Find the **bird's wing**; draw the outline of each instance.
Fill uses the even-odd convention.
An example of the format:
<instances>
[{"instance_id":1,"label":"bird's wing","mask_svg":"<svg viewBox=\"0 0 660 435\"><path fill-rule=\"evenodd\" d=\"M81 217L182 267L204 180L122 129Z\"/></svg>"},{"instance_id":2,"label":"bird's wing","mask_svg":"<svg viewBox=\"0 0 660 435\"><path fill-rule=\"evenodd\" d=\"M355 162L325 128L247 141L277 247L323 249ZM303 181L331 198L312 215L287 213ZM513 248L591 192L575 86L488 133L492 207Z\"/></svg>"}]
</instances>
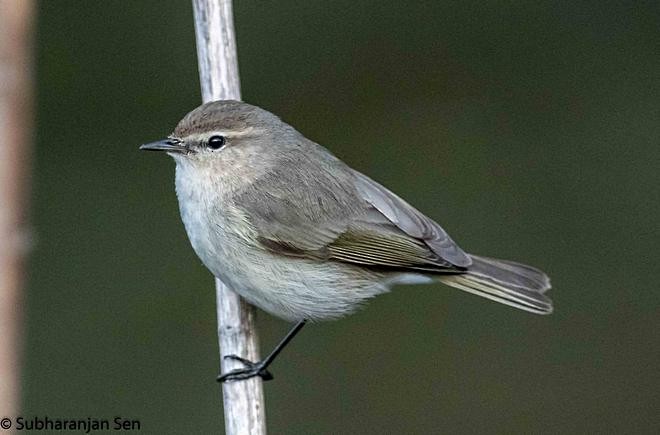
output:
<instances>
[{"instance_id":1,"label":"bird's wing","mask_svg":"<svg viewBox=\"0 0 660 435\"><path fill-rule=\"evenodd\" d=\"M258 235L260 243L268 249L280 255L331 260L382 268L407 269L425 271L456 271L470 264L471 260L449 237L440 227L397 196L365 176L345 167L340 167L346 176L338 177L330 171L318 171L311 177L303 177L297 181L297 174L288 173L285 178L276 174L260 179L236 197L236 205L242 208Z\"/></svg>"},{"instance_id":2,"label":"bird's wing","mask_svg":"<svg viewBox=\"0 0 660 435\"><path fill-rule=\"evenodd\" d=\"M361 196L392 223L410 237L422 242L430 248L437 255L455 266L466 267L472 264L472 260L450 237L441 226L417 210L405 201L384 187L363 174L353 171L357 180L356 186Z\"/></svg>"}]
</instances>

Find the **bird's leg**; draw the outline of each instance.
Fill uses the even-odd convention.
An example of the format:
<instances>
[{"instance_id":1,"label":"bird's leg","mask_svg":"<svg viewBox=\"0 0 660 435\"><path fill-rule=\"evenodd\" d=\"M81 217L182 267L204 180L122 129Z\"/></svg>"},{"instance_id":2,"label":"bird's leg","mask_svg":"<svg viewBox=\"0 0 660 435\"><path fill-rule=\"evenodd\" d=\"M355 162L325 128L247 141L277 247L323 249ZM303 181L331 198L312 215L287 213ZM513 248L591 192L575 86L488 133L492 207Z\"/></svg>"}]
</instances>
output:
<instances>
[{"instance_id":1,"label":"bird's leg","mask_svg":"<svg viewBox=\"0 0 660 435\"><path fill-rule=\"evenodd\" d=\"M276 346L267 357L262 360L257 362L253 362L234 354L224 356L224 358L238 361L246 366L242 369L236 369L218 376L216 381L221 382L243 380L258 376L267 381L273 379L272 375L267 369L269 365L273 362L278 355L284 348L305 325L307 321L303 320L296 324Z\"/></svg>"}]
</instances>

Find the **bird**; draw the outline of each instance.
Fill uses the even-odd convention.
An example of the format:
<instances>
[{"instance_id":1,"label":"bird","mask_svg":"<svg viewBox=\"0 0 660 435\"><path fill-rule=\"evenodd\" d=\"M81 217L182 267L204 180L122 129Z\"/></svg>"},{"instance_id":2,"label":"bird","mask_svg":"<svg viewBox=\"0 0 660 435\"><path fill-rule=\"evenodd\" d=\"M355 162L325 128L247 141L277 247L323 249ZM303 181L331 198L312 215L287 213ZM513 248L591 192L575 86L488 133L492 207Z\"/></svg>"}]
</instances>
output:
<instances>
[{"instance_id":1,"label":"bird","mask_svg":"<svg viewBox=\"0 0 660 435\"><path fill-rule=\"evenodd\" d=\"M241 101L219 100L203 104L187 114L166 139L141 145L141 150L166 152L176 162L175 183L181 218L194 251L211 273L250 303L275 316L296 324L265 359L253 362L236 355L227 356L243 363L244 367L217 376L220 382L237 381L257 376L265 380L273 379L267 367L307 322L337 319L354 312L371 298L387 292L396 284L424 284L438 282L532 313L549 314L553 309L552 302L545 294L551 287L549 277L539 269L520 263L470 254L464 251L440 225L385 187L351 167L269 111Z\"/></svg>"}]
</instances>

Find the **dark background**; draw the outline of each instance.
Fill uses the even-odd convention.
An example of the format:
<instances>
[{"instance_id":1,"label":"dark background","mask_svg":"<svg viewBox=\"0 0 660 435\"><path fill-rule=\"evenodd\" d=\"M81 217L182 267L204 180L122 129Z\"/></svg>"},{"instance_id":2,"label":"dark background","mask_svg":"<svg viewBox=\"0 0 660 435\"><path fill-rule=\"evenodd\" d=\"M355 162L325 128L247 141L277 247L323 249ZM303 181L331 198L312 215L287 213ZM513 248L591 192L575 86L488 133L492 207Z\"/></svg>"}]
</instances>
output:
<instances>
[{"instance_id":1,"label":"dark background","mask_svg":"<svg viewBox=\"0 0 660 435\"><path fill-rule=\"evenodd\" d=\"M588 432L653 433L660 429L658 246L660 111L660 8L657 2L463 1L418 2L414 1L238 1L235 14L244 100L273 111L356 168L385 184L442 224L463 247L472 252L527 262L548 271L554 282L555 315L538 317L442 286L402 287L373 301L365 310L345 320L309 326L274 365L275 381L266 384L268 424L272 433L584 433ZM191 250L179 216L173 185L174 162L165 156L137 152L139 144L164 137L200 100L191 5L188 1L41 1L37 40L38 100L33 215L38 240L29 271L23 414L56 417L138 418L146 433L206 433L222 431L214 295L211 277ZM259 331L265 352L288 330L288 324L260 312Z\"/></svg>"}]
</instances>

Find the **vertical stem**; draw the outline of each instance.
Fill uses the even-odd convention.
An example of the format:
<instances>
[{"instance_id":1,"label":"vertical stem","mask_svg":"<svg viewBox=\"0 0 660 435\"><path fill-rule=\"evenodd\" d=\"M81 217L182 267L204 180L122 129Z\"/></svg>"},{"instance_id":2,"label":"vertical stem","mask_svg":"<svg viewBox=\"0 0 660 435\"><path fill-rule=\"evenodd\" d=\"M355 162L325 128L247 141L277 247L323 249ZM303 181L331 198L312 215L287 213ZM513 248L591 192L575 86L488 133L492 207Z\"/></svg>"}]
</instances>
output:
<instances>
[{"instance_id":1,"label":"vertical stem","mask_svg":"<svg viewBox=\"0 0 660 435\"><path fill-rule=\"evenodd\" d=\"M203 102L231 99L240 100L240 86L231 0L193 0L200 80ZM218 331L222 371L226 372L240 366L237 362L225 359L224 355L235 354L254 361L259 359L258 340L255 327L255 310L220 281L216 279L216 290L218 321ZM255 377L248 380L224 383L223 390L226 435L266 434L263 387L261 378Z\"/></svg>"},{"instance_id":2,"label":"vertical stem","mask_svg":"<svg viewBox=\"0 0 660 435\"><path fill-rule=\"evenodd\" d=\"M31 98L32 24L33 2L28 0L0 0L0 417L13 417L18 413L19 403L20 372L19 368L22 343L22 304L21 289L23 282L25 257L29 243L27 216L27 207L31 134Z\"/></svg>"}]
</instances>

